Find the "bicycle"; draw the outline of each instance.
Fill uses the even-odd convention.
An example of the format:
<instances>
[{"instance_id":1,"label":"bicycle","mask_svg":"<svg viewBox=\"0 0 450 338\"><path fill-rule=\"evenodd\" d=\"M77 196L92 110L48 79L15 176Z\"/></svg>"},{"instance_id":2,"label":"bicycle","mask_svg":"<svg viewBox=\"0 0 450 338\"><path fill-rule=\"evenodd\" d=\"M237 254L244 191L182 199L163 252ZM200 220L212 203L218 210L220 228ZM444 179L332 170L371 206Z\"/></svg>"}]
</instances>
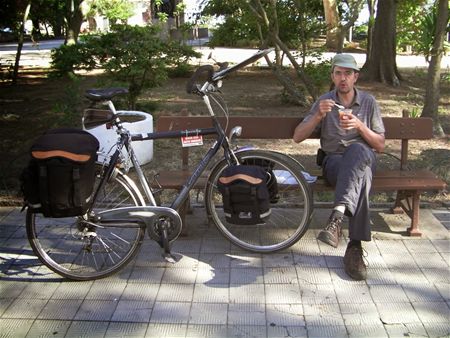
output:
<instances>
[{"instance_id":1,"label":"bicycle","mask_svg":"<svg viewBox=\"0 0 450 338\"><path fill-rule=\"evenodd\" d=\"M104 162L98 164L92 205L85 215L69 218L46 218L27 209L26 224L27 235L33 250L43 264L58 274L73 280L91 280L109 276L124 267L136 254L143 240L146 231L151 239L155 240L163 250L163 257L170 262L176 262L169 245L181 234L182 222L177 210L181 207L200 176L208 170L209 174L204 194L205 209L208 217L226 238L239 247L256 253L269 253L285 249L297 242L307 230L312 214L312 202L311 191L301 172L303 168L296 160L287 155L273 151L249 149L233 149L231 141L241 133L241 127L233 127L228 138L226 134L227 126L221 126L210 101L218 105L223 113L228 117L228 110L220 99L219 89L224 78L231 73L255 61L272 50L268 49L257 52L251 57L231 67L224 63L216 73L212 65L200 66L187 83L187 91L202 98L211 117L213 128L159 132L134 135L124 128L112 101L114 96L126 93L126 89L116 88L87 90L86 95L94 104L105 103L110 110L94 111L83 118L85 125L108 125L116 130L118 137L116 148L106 155ZM182 189L168 206L157 205L158 189L152 189L133 151L132 142L173 138L194 135L215 135L214 144L204 155ZM217 187L217 182L225 167L242 163L253 164L270 163L273 173L284 176L284 182L278 182L278 199L272 202L270 220L263 224L239 226L228 223L225 219L221 195ZM131 165L137 176L138 185L127 175ZM221 148L224 155L214 164L212 160ZM201 85L196 82L205 74L208 79Z\"/></svg>"}]
</instances>

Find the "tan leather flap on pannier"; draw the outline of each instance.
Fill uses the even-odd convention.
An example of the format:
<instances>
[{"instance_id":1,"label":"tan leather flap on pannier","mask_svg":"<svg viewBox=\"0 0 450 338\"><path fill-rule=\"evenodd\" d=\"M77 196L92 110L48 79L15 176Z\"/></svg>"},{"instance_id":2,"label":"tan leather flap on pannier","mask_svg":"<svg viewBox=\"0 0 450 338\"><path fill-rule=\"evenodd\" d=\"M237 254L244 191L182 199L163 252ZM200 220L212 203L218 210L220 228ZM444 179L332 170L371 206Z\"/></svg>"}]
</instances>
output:
<instances>
[{"instance_id":1,"label":"tan leather flap on pannier","mask_svg":"<svg viewBox=\"0 0 450 338\"><path fill-rule=\"evenodd\" d=\"M73 161L80 162L85 162L89 160L90 160L91 156L90 155L82 154L77 154L70 152L58 150L53 150L51 151L32 151L32 156L37 159L41 159L41 160L50 158L55 157L61 157L66 158Z\"/></svg>"},{"instance_id":2,"label":"tan leather flap on pannier","mask_svg":"<svg viewBox=\"0 0 450 338\"><path fill-rule=\"evenodd\" d=\"M219 180L222 184L228 184L231 182L238 180L243 180L251 184L260 184L262 181L262 179L257 178L244 174L237 174L227 177L220 177Z\"/></svg>"}]
</instances>

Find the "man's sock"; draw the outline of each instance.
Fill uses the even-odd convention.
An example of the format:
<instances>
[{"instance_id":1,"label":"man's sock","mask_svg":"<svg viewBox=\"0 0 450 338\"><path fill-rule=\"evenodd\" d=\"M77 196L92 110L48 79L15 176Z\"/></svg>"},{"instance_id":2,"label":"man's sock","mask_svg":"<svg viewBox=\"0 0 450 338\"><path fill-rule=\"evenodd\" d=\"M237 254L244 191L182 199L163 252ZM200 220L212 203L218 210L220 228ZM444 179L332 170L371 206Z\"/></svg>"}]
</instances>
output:
<instances>
[{"instance_id":1,"label":"man's sock","mask_svg":"<svg viewBox=\"0 0 450 338\"><path fill-rule=\"evenodd\" d=\"M346 213L345 212L345 207L346 209L345 205L337 205L332 209L339 212L342 214Z\"/></svg>"},{"instance_id":2,"label":"man's sock","mask_svg":"<svg viewBox=\"0 0 450 338\"><path fill-rule=\"evenodd\" d=\"M342 218L344 215L345 210L345 206L341 205L337 205L339 206L335 206L332 212L330 217L331 219L336 218Z\"/></svg>"}]
</instances>

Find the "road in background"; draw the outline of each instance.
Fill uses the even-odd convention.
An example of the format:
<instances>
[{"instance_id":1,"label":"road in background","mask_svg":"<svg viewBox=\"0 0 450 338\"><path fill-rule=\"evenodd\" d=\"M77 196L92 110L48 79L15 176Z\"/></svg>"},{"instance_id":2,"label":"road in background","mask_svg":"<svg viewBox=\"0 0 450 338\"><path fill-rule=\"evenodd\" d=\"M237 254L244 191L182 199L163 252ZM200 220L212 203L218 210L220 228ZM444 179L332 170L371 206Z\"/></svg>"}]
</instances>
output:
<instances>
[{"instance_id":1,"label":"road in background","mask_svg":"<svg viewBox=\"0 0 450 338\"><path fill-rule=\"evenodd\" d=\"M212 63L206 59L211 52L216 60L222 62L226 61L232 63L237 63L251 56L257 49L233 48L210 48L204 45L208 39L201 39L197 40L191 40L187 42L202 54L202 58L193 60L194 64ZM49 67L51 59L51 49L59 47L65 40L45 40L35 44L28 42L24 43L20 63L21 66L30 67ZM397 66L400 68L427 68L428 66L423 56L409 55L397 55ZM2 43L0 46L0 64L14 64L17 44L13 43ZM442 57L441 68L450 72L450 55ZM352 53L356 60L359 66L363 65L366 58L366 54L356 53ZM322 53L322 59L331 59L335 53ZM257 61L257 64L263 66L267 65L263 58ZM290 64L286 59L286 65Z\"/></svg>"}]
</instances>

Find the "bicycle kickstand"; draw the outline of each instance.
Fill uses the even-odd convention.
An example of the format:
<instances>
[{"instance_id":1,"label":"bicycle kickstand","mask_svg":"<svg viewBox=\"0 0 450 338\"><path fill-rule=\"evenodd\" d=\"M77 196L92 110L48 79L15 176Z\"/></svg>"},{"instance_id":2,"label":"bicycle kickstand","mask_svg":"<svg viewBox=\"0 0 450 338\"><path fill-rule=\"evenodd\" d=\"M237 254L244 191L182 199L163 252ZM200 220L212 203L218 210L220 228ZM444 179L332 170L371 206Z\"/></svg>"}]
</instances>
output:
<instances>
[{"instance_id":1,"label":"bicycle kickstand","mask_svg":"<svg viewBox=\"0 0 450 338\"><path fill-rule=\"evenodd\" d=\"M170 242L169 242L167 229L165 227L162 231L159 244L164 251L162 255L165 260L170 263L175 263L179 260L171 253L170 246Z\"/></svg>"}]
</instances>

